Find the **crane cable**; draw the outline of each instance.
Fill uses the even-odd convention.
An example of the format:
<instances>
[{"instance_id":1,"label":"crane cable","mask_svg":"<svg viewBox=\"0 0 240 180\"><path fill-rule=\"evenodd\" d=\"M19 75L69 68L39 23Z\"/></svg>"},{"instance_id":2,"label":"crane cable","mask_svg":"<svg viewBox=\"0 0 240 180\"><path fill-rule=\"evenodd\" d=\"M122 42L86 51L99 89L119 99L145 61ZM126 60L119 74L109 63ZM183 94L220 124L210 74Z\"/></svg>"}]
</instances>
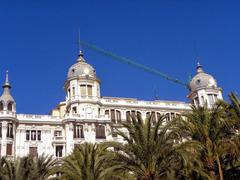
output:
<instances>
[{"instance_id":1,"label":"crane cable","mask_svg":"<svg viewBox=\"0 0 240 180\"><path fill-rule=\"evenodd\" d=\"M98 52L106 56L109 56L118 61L121 62L125 63L129 65L132 65L138 68L150 73L161 77L173 82L181 85L187 88L189 88L188 87L187 83L181 81L175 78L169 76L157 70L144 65L136 62L130 59L113 53L109 51L105 50L87 42L81 40L80 43L81 44L86 47Z\"/></svg>"}]
</instances>

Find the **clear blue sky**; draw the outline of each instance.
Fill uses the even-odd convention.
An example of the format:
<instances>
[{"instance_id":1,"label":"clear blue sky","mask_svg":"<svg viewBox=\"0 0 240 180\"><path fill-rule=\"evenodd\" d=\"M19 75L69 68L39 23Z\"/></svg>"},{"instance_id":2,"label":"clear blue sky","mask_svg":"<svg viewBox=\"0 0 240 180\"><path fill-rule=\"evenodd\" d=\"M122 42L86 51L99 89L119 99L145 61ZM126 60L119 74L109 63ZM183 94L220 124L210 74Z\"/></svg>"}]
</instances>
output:
<instances>
[{"instance_id":1,"label":"clear blue sky","mask_svg":"<svg viewBox=\"0 0 240 180\"><path fill-rule=\"evenodd\" d=\"M77 44L78 27L81 29L81 39L116 53L133 59L138 62L157 69L162 72L187 82L189 74L195 74L196 60L195 46L201 58L200 62L206 71L213 75L218 81L219 86L223 88L225 98L230 91L239 91L240 81L239 77L240 55L240 4L236 1L186 1L148 1L129 0L75 1L26 1L0 1L0 76L1 84L4 80L5 70L9 69L10 81L13 87L12 92L17 104L17 113L47 113L61 101L65 99L65 94L63 87L68 69L75 62L78 51ZM160 100L174 100L187 101L188 90L179 85L130 66L122 64L83 47L86 60L94 66L101 81L101 96L131 97L148 100L153 100L157 90Z\"/></svg>"}]
</instances>

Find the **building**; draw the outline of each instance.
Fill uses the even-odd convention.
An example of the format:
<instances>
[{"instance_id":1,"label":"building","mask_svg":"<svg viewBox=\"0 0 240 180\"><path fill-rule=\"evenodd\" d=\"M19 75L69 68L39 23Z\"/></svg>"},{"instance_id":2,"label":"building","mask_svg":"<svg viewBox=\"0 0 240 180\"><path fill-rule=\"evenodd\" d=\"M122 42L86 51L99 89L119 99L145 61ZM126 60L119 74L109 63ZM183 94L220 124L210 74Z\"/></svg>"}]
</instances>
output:
<instances>
[{"instance_id":1,"label":"building","mask_svg":"<svg viewBox=\"0 0 240 180\"><path fill-rule=\"evenodd\" d=\"M93 67L86 62L82 53L80 52L76 63L69 68L66 80L64 86L66 94L66 100L58 104L57 108L52 110L50 115L17 114L16 103L10 92L11 86L8 79L8 71L6 74L6 79L3 85L3 93L0 98L0 152L1 156L6 156L13 157L30 155L35 156L42 153L51 154L58 158L71 153L75 145L85 142L99 143L105 141L121 141L123 140L114 133L114 127L121 127L120 123L127 120L132 115L141 114L143 119L149 116L151 112L155 113L155 121L160 114L165 114L169 120L178 115L189 110L191 103L202 105L206 103L210 108L217 99L222 99L222 90L218 87L215 79L210 75L204 72L200 64L197 65L197 70L196 74L191 81L189 85L189 92L188 96L192 103L173 101L163 101L159 100L151 101L146 101L129 98L102 97L100 91L100 82Z\"/></svg>"}]
</instances>

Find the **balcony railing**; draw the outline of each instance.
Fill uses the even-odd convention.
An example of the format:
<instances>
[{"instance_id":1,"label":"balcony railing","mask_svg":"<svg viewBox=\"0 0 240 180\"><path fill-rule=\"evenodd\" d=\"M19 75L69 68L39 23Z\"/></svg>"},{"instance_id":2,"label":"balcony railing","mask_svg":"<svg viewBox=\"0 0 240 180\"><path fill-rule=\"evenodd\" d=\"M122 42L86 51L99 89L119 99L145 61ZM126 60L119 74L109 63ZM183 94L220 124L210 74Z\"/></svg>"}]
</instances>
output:
<instances>
[{"instance_id":1,"label":"balcony railing","mask_svg":"<svg viewBox=\"0 0 240 180\"><path fill-rule=\"evenodd\" d=\"M15 118L16 117L16 113L9 111L3 110L5 111L0 111L0 116L10 117L14 117Z\"/></svg>"},{"instance_id":2,"label":"balcony railing","mask_svg":"<svg viewBox=\"0 0 240 180\"><path fill-rule=\"evenodd\" d=\"M52 140L54 144L55 143L65 143L66 142L66 138L62 136L54 136Z\"/></svg>"}]
</instances>

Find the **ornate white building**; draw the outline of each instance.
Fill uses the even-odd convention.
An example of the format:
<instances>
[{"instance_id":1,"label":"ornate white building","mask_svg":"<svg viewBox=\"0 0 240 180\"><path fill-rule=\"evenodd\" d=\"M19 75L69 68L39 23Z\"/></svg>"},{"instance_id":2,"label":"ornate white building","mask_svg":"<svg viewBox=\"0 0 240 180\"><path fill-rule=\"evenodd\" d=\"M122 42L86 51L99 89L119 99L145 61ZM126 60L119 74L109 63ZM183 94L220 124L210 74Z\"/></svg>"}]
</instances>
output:
<instances>
[{"instance_id":1,"label":"ornate white building","mask_svg":"<svg viewBox=\"0 0 240 180\"><path fill-rule=\"evenodd\" d=\"M141 114L143 119L149 116L151 112L155 112L155 120L161 114L166 114L169 121L175 116L189 110L191 103L202 105L206 103L210 107L218 99L222 99L222 89L218 88L216 80L210 75L204 72L200 64L197 65L197 70L196 74L191 81L189 85L189 93L188 97L192 103L173 101L163 101L159 100L151 101L146 101L128 98L102 97L100 91L100 81L97 77L96 72L92 66L85 61L82 53L80 53L76 63L69 68L67 78L64 85L66 96L66 101L60 102L56 109L52 110L50 115L16 114L16 103L10 93L11 86L8 79L8 73L6 73L6 79L3 85L3 93L0 99L0 156L6 155L10 157L25 156L29 154L33 156L44 153L53 155L58 158L71 153L75 145L85 142L100 142L113 140L116 141L123 141L113 131L114 127L121 127L120 123L127 120L132 115Z\"/></svg>"}]
</instances>

